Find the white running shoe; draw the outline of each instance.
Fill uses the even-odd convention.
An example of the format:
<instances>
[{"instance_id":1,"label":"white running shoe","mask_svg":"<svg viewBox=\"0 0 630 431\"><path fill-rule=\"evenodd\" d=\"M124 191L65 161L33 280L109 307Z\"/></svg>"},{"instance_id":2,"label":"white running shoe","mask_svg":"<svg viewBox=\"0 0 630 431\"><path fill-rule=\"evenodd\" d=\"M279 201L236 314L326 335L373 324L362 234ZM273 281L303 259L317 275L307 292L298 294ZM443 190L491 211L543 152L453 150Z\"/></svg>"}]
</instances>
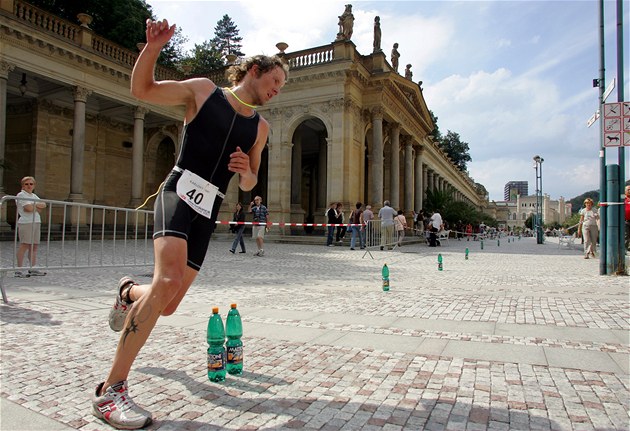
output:
<instances>
[{"instance_id":1,"label":"white running shoe","mask_svg":"<svg viewBox=\"0 0 630 431\"><path fill-rule=\"evenodd\" d=\"M133 303L124 301L122 297L122 292L129 284L138 285L129 277L125 276L120 279L118 285L118 289L114 305L112 307L109 314L109 325L112 330L119 333L123 328L126 317Z\"/></svg>"},{"instance_id":2,"label":"white running shoe","mask_svg":"<svg viewBox=\"0 0 630 431\"><path fill-rule=\"evenodd\" d=\"M152 414L146 410L138 406L128 394L127 380L117 383L107 388L103 395L99 395L104 383L98 385L92 398L93 415L98 418L102 419L114 428L130 430L143 428L149 425L152 421Z\"/></svg>"}]
</instances>

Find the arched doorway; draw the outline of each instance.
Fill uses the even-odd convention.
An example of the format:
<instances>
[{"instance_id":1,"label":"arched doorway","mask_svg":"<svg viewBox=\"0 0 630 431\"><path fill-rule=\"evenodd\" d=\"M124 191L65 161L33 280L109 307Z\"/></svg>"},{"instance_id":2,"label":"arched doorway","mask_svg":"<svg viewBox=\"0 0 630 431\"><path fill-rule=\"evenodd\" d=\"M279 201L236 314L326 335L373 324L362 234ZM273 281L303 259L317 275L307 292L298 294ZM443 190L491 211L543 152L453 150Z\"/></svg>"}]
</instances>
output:
<instances>
[{"instance_id":1,"label":"arched doorway","mask_svg":"<svg viewBox=\"0 0 630 431\"><path fill-rule=\"evenodd\" d=\"M326 199L327 187L327 141L328 133L325 125L320 119L314 117L303 120L296 128L292 137L291 197L291 220L295 222L313 223L317 215L322 215L327 207ZM301 232L311 233L313 229L309 227L305 229L296 229L296 233Z\"/></svg>"}]
</instances>

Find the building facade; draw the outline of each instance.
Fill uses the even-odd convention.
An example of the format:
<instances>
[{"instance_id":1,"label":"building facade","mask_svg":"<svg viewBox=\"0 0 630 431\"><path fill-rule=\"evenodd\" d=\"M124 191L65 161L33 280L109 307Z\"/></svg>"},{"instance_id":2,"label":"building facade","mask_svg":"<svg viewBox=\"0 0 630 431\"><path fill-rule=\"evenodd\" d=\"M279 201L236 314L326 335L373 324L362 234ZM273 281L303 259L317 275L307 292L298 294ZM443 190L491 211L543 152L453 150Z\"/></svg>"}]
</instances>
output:
<instances>
[{"instance_id":1,"label":"building facade","mask_svg":"<svg viewBox=\"0 0 630 431\"><path fill-rule=\"evenodd\" d=\"M175 161L183 127L183 108L150 105L133 98L129 91L131 71L138 54L113 44L89 30L90 16L81 15L76 25L19 0L0 0L0 119L0 160L0 194L17 194L21 177L32 174L38 181L37 193L41 198L135 208L156 191ZM258 185L249 193L240 192L236 179L231 182L219 216L227 221L236 201L248 203L254 195L260 194L277 222L324 221L324 210L332 200L344 203L347 209L359 200L378 209L386 199L407 214L422 208L427 190L451 190L456 200L465 201L482 210L488 199L479 195L472 179L458 169L428 136L434 128L420 85L396 73L382 51L361 56L351 40L337 37L331 44L291 53L285 52L287 44L278 43L279 53L290 65L290 77L281 94L258 111L271 123L268 145L263 152ZM156 79L185 79L182 71L156 67ZM208 76L219 85L227 85L223 69Z\"/></svg>"}]
</instances>

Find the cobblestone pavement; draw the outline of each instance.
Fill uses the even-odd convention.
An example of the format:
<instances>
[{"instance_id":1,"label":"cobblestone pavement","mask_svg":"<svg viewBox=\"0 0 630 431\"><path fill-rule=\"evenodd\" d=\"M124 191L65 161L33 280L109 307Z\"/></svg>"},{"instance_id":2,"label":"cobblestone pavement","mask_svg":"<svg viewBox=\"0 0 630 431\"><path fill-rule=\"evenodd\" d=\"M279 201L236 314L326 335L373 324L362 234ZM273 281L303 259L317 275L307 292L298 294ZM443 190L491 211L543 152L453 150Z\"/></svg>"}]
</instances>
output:
<instances>
[{"instance_id":1,"label":"cobblestone pavement","mask_svg":"<svg viewBox=\"0 0 630 431\"><path fill-rule=\"evenodd\" d=\"M584 260L580 251L562 248L552 239L539 246L531 237L513 241L487 242L482 251L478 242L453 242L436 250L416 244L385 252L350 251L348 245L327 248L323 245L267 244L264 257L253 257L254 244L249 240L249 253L232 255L227 241L213 240L201 273L175 315L160 320L129 375L131 393L137 403L154 412L155 421L148 429L171 430L487 430L629 430L630 388L628 367L630 314L628 277L598 276L598 260ZM4 279L10 303L0 307L2 431L45 429L111 430L91 414L89 396L108 371L119 336L108 329L107 316L118 278L130 272L140 281L149 281L151 268L53 270L45 277ZM219 306L224 319L231 302L237 302L244 320L245 370L242 376L228 376L222 384L207 380L205 330L212 306ZM384 262L391 268L391 290L383 293L379 273ZM444 271L437 271L437 252L444 257ZM464 247L470 248L470 259L464 260Z\"/></svg>"}]
</instances>

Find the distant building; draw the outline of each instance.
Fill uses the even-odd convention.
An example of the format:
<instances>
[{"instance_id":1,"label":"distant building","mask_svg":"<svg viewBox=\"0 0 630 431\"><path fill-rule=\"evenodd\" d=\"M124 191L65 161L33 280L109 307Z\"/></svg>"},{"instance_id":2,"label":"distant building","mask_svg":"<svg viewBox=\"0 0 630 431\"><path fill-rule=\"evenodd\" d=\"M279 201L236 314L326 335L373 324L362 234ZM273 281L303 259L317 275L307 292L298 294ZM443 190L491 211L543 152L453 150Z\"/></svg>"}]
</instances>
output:
<instances>
[{"instance_id":1,"label":"distant building","mask_svg":"<svg viewBox=\"0 0 630 431\"><path fill-rule=\"evenodd\" d=\"M523 229L525 226L525 220L536 212L536 203L537 199L536 195L519 195L514 201L492 201L488 208L483 211L497 220L500 228L511 230L518 228ZM562 197L557 200L552 200L549 195L544 194L542 203L543 205L542 212L544 225L551 225L555 223L562 225L571 215L572 205Z\"/></svg>"},{"instance_id":2,"label":"distant building","mask_svg":"<svg viewBox=\"0 0 630 431\"><path fill-rule=\"evenodd\" d=\"M511 181L506 183L504 187L504 201L515 201L518 196L528 196L528 181Z\"/></svg>"}]
</instances>

